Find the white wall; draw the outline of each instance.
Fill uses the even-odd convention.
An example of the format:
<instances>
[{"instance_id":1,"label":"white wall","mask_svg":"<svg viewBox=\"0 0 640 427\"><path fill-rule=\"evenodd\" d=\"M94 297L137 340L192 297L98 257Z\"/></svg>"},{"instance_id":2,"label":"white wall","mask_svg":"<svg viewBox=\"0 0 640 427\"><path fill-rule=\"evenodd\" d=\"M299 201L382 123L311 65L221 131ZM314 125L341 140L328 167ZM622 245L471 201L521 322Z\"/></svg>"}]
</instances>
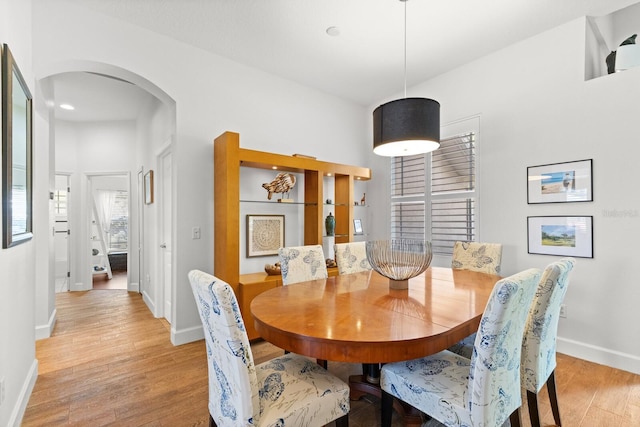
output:
<instances>
[{"instance_id":1,"label":"white wall","mask_svg":"<svg viewBox=\"0 0 640 427\"><path fill-rule=\"evenodd\" d=\"M9 249L0 249L0 270L2 274L0 285L0 352L0 380L4 379L5 399L0 406L0 425L5 426L19 425L26 404L37 375L37 361L35 357L35 293L36 248L46 251L47 240L42 241L42 233L47 233L46 219L48 215L46 206L39 202L37 212L34 204L34 238L30 241ZM31 41L31 0L18 1L0 0L0 42L8 44L29 87L34 88ZM47 169L48 153L39 141L34 144L40 151L34 158L34 164ZM48 187L48 176L39 173L36 178L38 182L34 184L34 198L42 196L40 189ZM36 131L41 129L41 118L34 117ZM47 296L41 295L45 305ZM46 261L40 267L47 268ZM43 230L43 215L45 225ZM39 190L36 197L36 188Z\"/></svg>"},{"instance_id":2,"label":"white wall","mask_svg":"<svg viewBox=\"0 0 640 427\"><path fill-rule=\"evenodd\" d=\"M365 136L366 117L370 114L361 107L216 56L176 41L84 9L79 3L60 0L55 2L36 0L34 7L34 66L39 79L50 75L62 64L83 60L115 65L145 78L164 91L176 102L177 131L175 136L174 171L176 178L175 253L180 255L175 260L175 318L172 323L172 342L181 343L201 337L201 328L190 288L186 278L189 270L195 268L213 272L213 139L227 130L240 132L242 147L288 154L301 153L312 155L324 160L363 166L370 145ZM191 240L191 229L194 225L202 228L202 240ZM145 222L154 214L145 212Z\"/></svg>"},{"instance_id":3,"label":"white wall","mask_svg":"<svg viewBox=\"0 0 640 427\"><path fill-rule=\"evenodd\" d=\"M120 173L129 174L133 184L136 179L137 162L135 158L137 137L136 121L100 122L84 123L57 121L55 127L56 153L56 170L71 173L70 182L72 203L69 215L73 230L70 239L72 257L70 290L86 290L92 287L90 240L88 224L91 218L91 201L87 192L88 177L101 174ZM137 229L130 231L130 244L137 248ZM130 200L136 200L137 194L136 185L130 185ZM131 206L131 217L135 218L137 214L137 206L134 202ZM129 273L137 278L137 266L132 264Z\"/></svg>"},{"instance_id":4,"label":"white wall","mask_svg":"<svg viewBox=\"0 0 640 427\"><path fill-rule=\"evenodd\" d=\"M633 191L640 148L637 143L638 100L640 96L640 68L584 81L586 19L580 19L534 37L438 77L410 90L409 95L431 97L441 102L442 124L480 113L481 144L478 148L479 222L479 240L503 243L503 273L508 275L530 267L544 267L556 257L527 254L527 216L550 215L592 215L594 227L594 259L578 259L566 298L567 318L560 321L558 350L572 355L640 374L640 342L632 337L640 335L640 326L635 317L640 294L634 262L634 246L640 235L640 200ZM526 167L582 159L593 159L594 201L586 203L527 205ZM375 169L374 176L385 175L385 170ZM382 199L387 195L379 192L376 197Z\"/></svg>"}]
</instances>

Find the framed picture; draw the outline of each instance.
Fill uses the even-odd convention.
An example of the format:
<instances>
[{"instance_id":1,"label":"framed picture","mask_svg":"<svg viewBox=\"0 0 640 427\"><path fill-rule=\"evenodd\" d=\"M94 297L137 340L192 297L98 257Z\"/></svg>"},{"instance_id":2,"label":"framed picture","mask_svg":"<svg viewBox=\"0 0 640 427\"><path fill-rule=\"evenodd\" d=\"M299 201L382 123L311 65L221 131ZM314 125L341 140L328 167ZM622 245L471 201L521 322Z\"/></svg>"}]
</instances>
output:
<instances>
[{"instance_id":1,"label":"framed picture","mask_svg":"<svg viewBox=\"0 0 640 427\"><path fill-rule=\"evenodd\" d=\"M2 101L2 205L3 231L2 248L9 248L28 241L33 238L32 215L32 114L33 105L31 93L9 49L8 45L4 44L1 49Z\"/></svg>"},{"instance_id":2,"label":"framed picture","mask_svg":"<svg viewBox=\"0 0 640 427\"><path fill-rule=\"evenodd\" d=\"M363 232L362 223L360 219L354 219L354 233L357 234L363 234Z\"/></svg>"},{"instance_id":3,"label":"framed picture","mask_svg":"<svg viewBox=\"0 0 640 427\"><path fill-rule=\"evenodd\" d=\"M144 196L145 204L152 204L154 201L154 174L153 170L149 170L144 176Z\"/></svg>"},{"instance_id":4,"label":"framed picture","mask_svg":"<svg viewBox=\"0 0 640 427\"><path fill-rule=\"evenodd\" d=\"M528 204L545 203L582 202L593 201L592 186L593 188L592 167L592 159L578 161L559 163L528 167L527 172L528 185L527 190L527 200Z\"/></svg>"},{"instance_id":5,"label":"framed picture","mask_svg":"<svg viewBox=\"0 0 640 427\"><path fill-rule=\"evenodd\" d=\"M285 215L246 215L246 234L247 238L246 247L246 257L256 257L273 255L277 255L279 247L284 247L285 243L284 225Z\"/></svg>"},{"instance_id":6,"label":"framed picture","mask_svg":"<svg viewBox=\"0 0 640 427\"><path fill-rule=\"evenodd\" d=\"M527 218L528 224L528 253L533 254L580 257L585 258L593 258L593 216L531 216Z\"/></svg>"}]
</instances>

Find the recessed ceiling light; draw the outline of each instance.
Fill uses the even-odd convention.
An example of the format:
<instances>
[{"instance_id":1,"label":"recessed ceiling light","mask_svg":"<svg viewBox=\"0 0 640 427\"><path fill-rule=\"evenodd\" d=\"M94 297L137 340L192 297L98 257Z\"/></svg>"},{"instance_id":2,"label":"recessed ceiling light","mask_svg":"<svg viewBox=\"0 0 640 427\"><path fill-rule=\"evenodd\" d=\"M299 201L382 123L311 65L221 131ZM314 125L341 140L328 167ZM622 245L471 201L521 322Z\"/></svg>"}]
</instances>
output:
<instances>
[{"instance_id":1,"label":"recessed ceiling light","mask_svg":"<svg viewBox=\"0 0 640 427\"><path fill-rule=\"evenodd\" d=\"M338 27L334 26L331 26L326 29L326 33L330 36L335 37L340 35L340 30Z\"/></svg>"},{"instance_id":2,"label":"recessed ceiling light","mask_svg":"<svg viewBox=\"0 0 640 427\"><path fill-rule=\"evenodd\" d=\"M60 108L64 109L65 110L75 110L75 107L69 104L60 104Z\"/></svg>"}]
</instances>

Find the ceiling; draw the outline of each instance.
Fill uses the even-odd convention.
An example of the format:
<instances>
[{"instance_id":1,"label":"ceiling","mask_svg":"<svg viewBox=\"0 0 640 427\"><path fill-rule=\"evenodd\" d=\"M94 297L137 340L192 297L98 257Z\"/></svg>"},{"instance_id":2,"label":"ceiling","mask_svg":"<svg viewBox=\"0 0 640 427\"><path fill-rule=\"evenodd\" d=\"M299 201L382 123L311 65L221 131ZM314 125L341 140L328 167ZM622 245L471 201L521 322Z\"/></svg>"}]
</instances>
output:
<instances>
[{"instance_id":1,"label":"ceiling","mask_svg":"<svg viewBox=\"0 0 640 427\"><path fill-rule=\"evenodd\" d=\"M73 4L147 29L258 69L343 98L365 106L398 96L404 89L404 14L406 5L406 68L407 95L411 96L411 86L539 33L582 16L602 16L637 2L638 0L412 0L405 3L397 0L164 0L68 0ZM95 76L81 76L74 88L74 75L61 77L65 84L55 85L56 102L64 97L72 98L74 90L84 93L91 86L104 111L110 103L122 114L123 101L116 99L122 92L112 90L112 85L127 84ZM334 36L327 34L328 27L337 27L340 35ZM75 116L90 105L77 107ZM74 115L58 116L73 120Z\"/></svg>"}]
</instances>

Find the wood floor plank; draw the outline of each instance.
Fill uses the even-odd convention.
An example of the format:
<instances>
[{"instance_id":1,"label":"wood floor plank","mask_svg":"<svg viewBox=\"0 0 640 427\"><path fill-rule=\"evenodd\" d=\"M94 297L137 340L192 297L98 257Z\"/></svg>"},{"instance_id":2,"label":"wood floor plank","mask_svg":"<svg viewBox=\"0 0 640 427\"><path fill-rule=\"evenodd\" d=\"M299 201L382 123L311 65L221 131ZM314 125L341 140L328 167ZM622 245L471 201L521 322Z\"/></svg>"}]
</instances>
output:
<instances>
[{"instance_id":1,"label":"wood floor plank","mask_svg":"<svg viewBox=\"0 0 640 427\"><path fill-rule=\"evenodd\" d=\"M154 319L139 294L120 290L94 290L86 292L68 292L56 294L57 320L52 337L36 342L36 356L39 362L39 374L23 419L22 426L138 426L153 427L208 426L208 375L204 340L175 347L170 342L170 326L166 319ZM640 426L640 376L559 354L556 378L563 427ZM368 427L379 424L379 403L374 397L351 403L350 427ZM282 354L282 350L264 342L251 343L255 364ZM362 369L359 364L329 363L329 370L345 380ZM545 387L538 397L542 426L553 426L553 421ZM523 427L531 427L525 402L522 412ZM403 426L399 417L394 412L393 427ZM430 422L429 427L438 425Z\"/></svg>"}]
</instances>

